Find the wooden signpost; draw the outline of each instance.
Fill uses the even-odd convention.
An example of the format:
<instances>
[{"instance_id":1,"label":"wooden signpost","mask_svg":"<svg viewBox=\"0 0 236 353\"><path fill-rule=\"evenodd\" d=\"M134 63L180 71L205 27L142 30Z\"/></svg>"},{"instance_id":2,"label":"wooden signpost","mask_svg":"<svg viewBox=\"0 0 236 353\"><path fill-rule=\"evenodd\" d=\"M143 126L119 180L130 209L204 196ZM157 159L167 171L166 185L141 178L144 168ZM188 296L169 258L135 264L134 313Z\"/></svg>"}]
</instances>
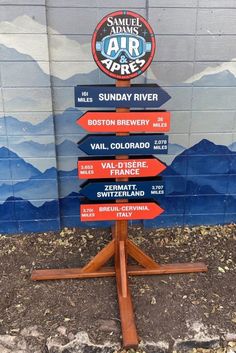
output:
<instances>
[{"instance_id":1,"label":"wooden signpost","mask_svg":"<svg viewBox=\"0 0 236 353\"><path fill-rule=\"evenodd\" d=\"M78 176L82 179L94 179L115 178L115 181L89 183L80 193L91 200L117 200L109 203L82 203L80 211L81 221L114 220L115 224L112 230L112 239L109 244L96 255L88 264L81 268L65 269L36 270L32 271L32 280L39 280L104 277L115 276L116 280L124 348L137 348L139 341L135 321L130 290L128 283L128 276L202 272L207 271L207 266L203 263L182 263L160 265L135 245L128 237L128 220L137 219L150 219L158 216L165 211L155 202L138 202L140 198L144 196L155 200L163 191L163 185L159 180L136 181L136 178L149 177L154 177L165 170L166 166L154 157L138 158L129 158L129 154L148 154L167 153L168 141L166 135L129 135L130 132L150 132L161 133L169 131L170 116L169 112L153 111L144 111L130 112L129 107L159 107L171 97L157 85L146 85L130 86L130 79L142 74L149 66L153 58L155 50L155 36L148 22L141 15L126 10L114 12L104 17L97 26L92 39L92 50L94 59L101 70L111 77L116 79L116 86L76 86L75 91L75 105L82 107L116 107L116 112L87 112L76 122L90 132L116 132L116 136L89 136L79 144L80 148L88 154L99 155L112 155L115 159L85 160L79 159L78 164ZM112 256L116 262L113 268L104 266ZM128 265L128 257L132 257L139 265ZM128 180L134 178L134 182Z\"/></svg>"}]
</instances>

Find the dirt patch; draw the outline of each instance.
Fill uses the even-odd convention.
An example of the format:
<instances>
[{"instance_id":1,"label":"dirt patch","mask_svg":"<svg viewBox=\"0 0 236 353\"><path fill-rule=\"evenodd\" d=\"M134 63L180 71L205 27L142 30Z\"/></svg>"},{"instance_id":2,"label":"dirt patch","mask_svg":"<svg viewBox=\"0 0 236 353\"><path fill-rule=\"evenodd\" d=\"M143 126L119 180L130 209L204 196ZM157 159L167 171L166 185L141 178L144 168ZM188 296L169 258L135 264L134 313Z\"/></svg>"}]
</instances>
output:
<instances>
[{"instance_id":1,"label":"dirt patch","mask_svg":"<svg viewBox=\"0 0 236 353\"><path fill-rule=\"evenodd\" d=\"M31 268L48 268L81 267L110 241L110 232L106 229L66 229L59 233L32 234L0 237L0 260L1 266L0 289L0 335L8 334L16 335L26 328L37 326L35 336L52 337L63 331L65 341L80 331L86 331L93 342L102 343L107 340L114 342L120 342L120 324L116 292L115 278L99 279L32 282L30 276ZM134 227L129 229L130 238L157 261L163 263L193 261L204 261L209 267L208 273L177 275L168 275L130 278L129 282L132 293L139 335L143 341L153 341L174 342L179 339L192 338L203 339L207 337L223 336L236 331L236 292L235 288L236 252L236 225L229 226L178 228L151 230Z\"/></svg>"}]
</instances>

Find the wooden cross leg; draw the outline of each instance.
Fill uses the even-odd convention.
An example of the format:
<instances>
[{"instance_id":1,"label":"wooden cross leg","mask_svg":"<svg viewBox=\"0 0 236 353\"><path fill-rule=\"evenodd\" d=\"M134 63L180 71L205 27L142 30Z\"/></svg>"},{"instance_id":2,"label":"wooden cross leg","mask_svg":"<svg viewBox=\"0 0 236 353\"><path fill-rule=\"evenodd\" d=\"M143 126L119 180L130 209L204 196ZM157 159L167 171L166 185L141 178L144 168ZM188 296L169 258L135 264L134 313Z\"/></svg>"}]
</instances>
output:
<instances>
[{"instance_id":1,"label":"wooden cross leg","mask_svg":"<svg viewBox=\"0 0 236 353\"><path fill-rule=\"evenodd\" d=\"M69 279L78 279L100 277L116 276L118 297L119 303L123 341L124 348L135 348L138 344L138 337L135 324L131 295L128 285L128 276L147 275L173 274L182 273L207 272L207 266L203 263L180 263L160 265L153 260L136 246L132 241L128 239L124 240L114 237L114 239L110 242L86 265L82 268L64 269L53 269L33 270L31 277L32 280L46 280ZM103 266L112 256L115 256L115 267L105 267ZM132 257L140 265L127 265L127 256Z\"/></svg>"}]
</instances>

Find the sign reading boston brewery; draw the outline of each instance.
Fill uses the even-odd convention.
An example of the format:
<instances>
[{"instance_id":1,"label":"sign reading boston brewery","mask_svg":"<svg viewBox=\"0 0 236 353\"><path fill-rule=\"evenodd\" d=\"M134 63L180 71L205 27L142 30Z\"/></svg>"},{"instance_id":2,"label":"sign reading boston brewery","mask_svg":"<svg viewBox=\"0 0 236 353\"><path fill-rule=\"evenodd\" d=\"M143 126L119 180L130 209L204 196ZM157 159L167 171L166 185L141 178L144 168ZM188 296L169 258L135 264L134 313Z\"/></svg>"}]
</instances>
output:
<instances>
[{"instance_id":1,"label":"sign reading boston brewery","mask_svg":"<svg viewBox=\"0 0 236 353\"><path fill-rule=\"evenodd\" d=\"M117 11L105 16L98 24L94 32L92 40L92 53L95 61L99 68L109 76L116 79L127 80L135 77L143 73L149 66L153 58L155 51L155 37L152 29L147 21L139 14L129 11Z\"/></svg>"},{"instance_id":2,"label":"sign reading boston brewery","mask_svg":"<svg viewBox=\"0 0 236 353\"><path fill-rule=\"evenodd\" d=\"M77 124L86 130L90 132L145 132L157 132L161 133L169 131L170 125L170 112L148 111L122 112L104 111L88 111L84 114L77 120Z\"/></svg>"},{"instance_id":3,"label":"sign reading boston brewery","mask_svg":"<svg viewBox=\"0 0 236 353\"><path fill-rule=\"evenodd\" d=\"M90 135L86 136L83 140L79 142L78 147L84 152L89 155L101 156L110 155L128 155L165 154L168 152L168 135L143 134L139 135L137 133L133 135L125 136L103 135Z\"/></svg>"}]
</instances>

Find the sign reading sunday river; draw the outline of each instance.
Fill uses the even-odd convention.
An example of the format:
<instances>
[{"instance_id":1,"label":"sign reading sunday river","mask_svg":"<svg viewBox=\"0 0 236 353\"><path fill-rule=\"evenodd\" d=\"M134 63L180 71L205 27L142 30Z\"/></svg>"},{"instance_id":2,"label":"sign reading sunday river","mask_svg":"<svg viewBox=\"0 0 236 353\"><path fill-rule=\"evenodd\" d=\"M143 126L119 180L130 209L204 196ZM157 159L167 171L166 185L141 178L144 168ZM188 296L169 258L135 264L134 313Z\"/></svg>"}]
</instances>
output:
<instances>
[{"instance_id":1,"label":"sign reading sunday river","mask_svg":"<svg viewBox=\"0 0 236 353\"><path fill-rule=\"evenodd\" d=\"M137 84L130 87L118 87L111 85L77 85L75 88L75 107L86 107L90 108L95 107L103 107L101 108L116 107L116 108L123 107L147 108L149 107L158 108L167 102L171 98L167 92L166 92L156 84L148 84L144 86Z\"/></svg>"},{"instance_id":2,"label":"sign reading sunday river","mask_svg":"<svg viewBox=\"0 0 236 353\"><path fill-rule=\"evenodd\" d=\"M153 58L155 51L155 37L152 29L148 22L140 15L131 11L122 10L111 13L105 16L98 24L94 32L92 40L92 53L95 61L98 66L104 73L113 78L128 80L133 78L143 73L149 66Z\"/></svg>"}]
</instances>

